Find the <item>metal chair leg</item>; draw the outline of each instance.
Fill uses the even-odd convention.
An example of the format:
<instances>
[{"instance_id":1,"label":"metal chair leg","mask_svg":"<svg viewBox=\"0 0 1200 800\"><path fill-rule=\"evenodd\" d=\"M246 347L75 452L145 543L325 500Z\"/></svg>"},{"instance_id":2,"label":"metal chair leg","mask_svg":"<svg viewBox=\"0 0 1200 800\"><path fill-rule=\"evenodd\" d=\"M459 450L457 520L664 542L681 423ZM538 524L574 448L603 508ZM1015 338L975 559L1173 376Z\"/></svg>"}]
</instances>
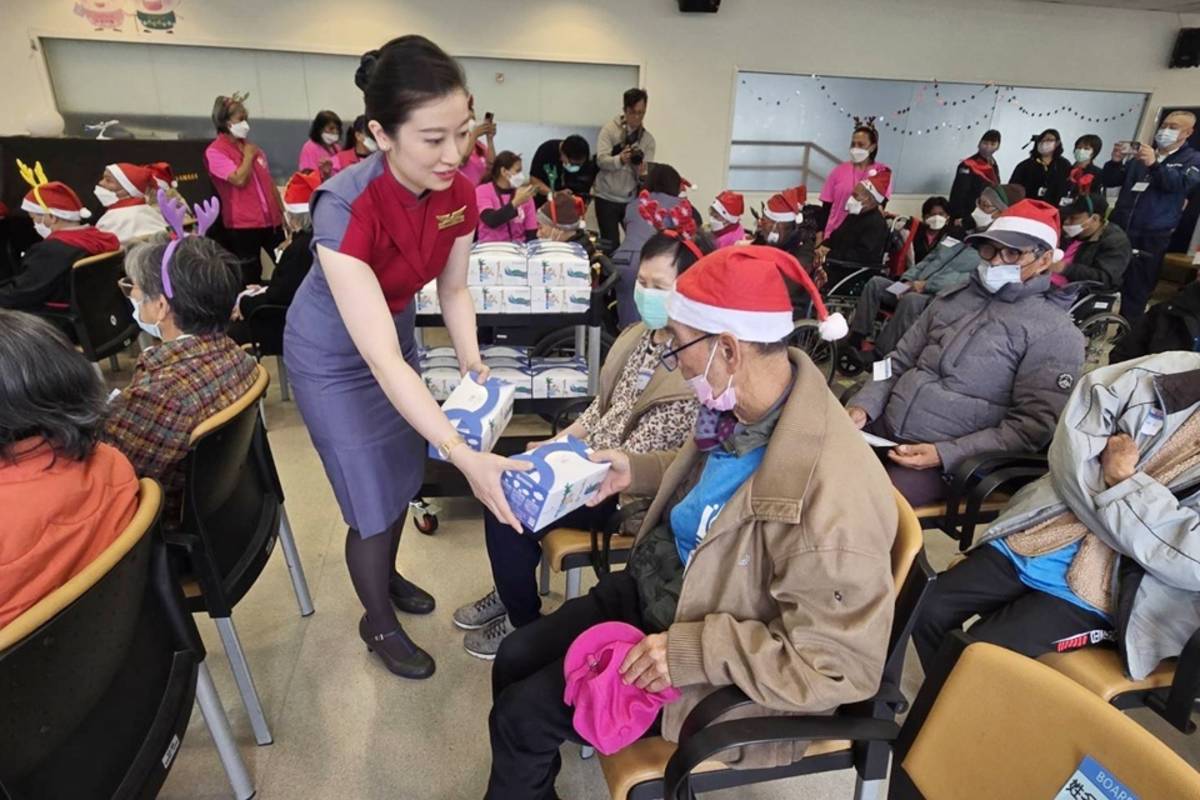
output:
<instances>
[{"instance_id":1,"label":"metal chair leg","mask_svg":"<svg viewBox=\"0 0 1200 800\"><path fill-rule=\"evenodd\" d=\"M314 608L298 551L285 507L281 506L279 537L299 607L301 616L306 617L314 613Z\"/></svg>"},{"instance_id":2,"label":"metal chair leg","mask_svg":"<svg viewBox=\"0 0 1200 800\"><path fill-rule=\"evenodd\" d=\"M860 776L856 775L856 784L854 796L854 800L881 800L884 796L883 792L886 781L882 779L865 780Z\"/></svg>"},{"instance_id":3,"label":"metal chair leg","mask_svg":"<svg viewBox=\"0 0 1200 800\"><path fill-rule=\"evenodd\" d=\"M270 745L273 740L245 655L231 618L224 617L214 619L243 702L249 716L256 741L259 745Z\"/></svg>"},{"instance_id":4,"label":"metal chair leg","mask_svg":"<svg viewBox=\"0 0 1200 800\"><path fill-rule=\"evenodd\" d=\"M547 556L543 551L539 568L539 594L546 597L550 592L550 570Z\"/></svg>"},{"instance_id":5,"label":"metal chair leg","mask_svg":"<svg viewBox=\"0 0 1200 800\"><path fill-rule=\"evenodd\" d=\"M92 366L100 380L103 386L107 380L99 363L97 362L91 362Z\"/></svg>"},{"instance_id":6,"label":"metal chair leg","mask_svg":"<svg viewBox=\"0 0 1200 800\"><path fill-rule=\"evenodd\" d=\"M236 800L248 800L256 794L252 780L236 746L225 711L218 695L205 660L199 663L199 672L196 691L196 701L217 749L219 757L232 787Z\"/></svg>"},{"instance_id":7,"label":"metal chair leg","mask_svg":"<svg viewBox=\"0 0 1200 800\"><path fill-rule=\"evenodd\" d=\"M280 383L281 401L286 402L290 400L290 390L287 371L282 354L276 358L277 369Z\"/></svg>"},{"instance_id":8,"label":"metal chair leg","mask_svg":"<svg viewBox=\"0 0 1200 800\"><path fill-rule=\"evenodd\" d=\"M265 402L265 394L258 402L259 412L263 425L264 430L269 429Z\"/></svg>"},{"instance_id":9,"label":"metal chair leg","mask_svg":"<svg viewBox=\"0 0 1200 800\"><path fill-rule=\"evenodd\" d=\"M581 586L582 568L578 568L569 569L566 573L566 584L565 599L569 600L580 596Z\"/></svg>"}]
</instances>

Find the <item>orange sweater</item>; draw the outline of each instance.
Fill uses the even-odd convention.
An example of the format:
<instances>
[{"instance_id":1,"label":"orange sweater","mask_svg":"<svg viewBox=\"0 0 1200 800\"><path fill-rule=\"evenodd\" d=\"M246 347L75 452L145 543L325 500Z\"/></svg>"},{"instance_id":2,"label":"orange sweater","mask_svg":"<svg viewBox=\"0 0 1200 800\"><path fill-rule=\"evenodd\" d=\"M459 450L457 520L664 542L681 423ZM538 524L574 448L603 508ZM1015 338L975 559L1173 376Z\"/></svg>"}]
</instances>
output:
<instances>
[{"instance_id":1,"label":"orange sweater","mask_svg":"<svg viewBox=\"0 0 1200 800\"><path fill-rule=\"evenodd\" d=\"M5 516L0 536L0 627L4 626L73 577L97 557L123 532L137 510L139 486L132 465L117 449L105 444L98 445L90 458L82 463L62 457L54 459L50 447L31 439L17 444L13 450L22 454L15 464L0 460L0 508Z\"/></svg>"}]
</instances>

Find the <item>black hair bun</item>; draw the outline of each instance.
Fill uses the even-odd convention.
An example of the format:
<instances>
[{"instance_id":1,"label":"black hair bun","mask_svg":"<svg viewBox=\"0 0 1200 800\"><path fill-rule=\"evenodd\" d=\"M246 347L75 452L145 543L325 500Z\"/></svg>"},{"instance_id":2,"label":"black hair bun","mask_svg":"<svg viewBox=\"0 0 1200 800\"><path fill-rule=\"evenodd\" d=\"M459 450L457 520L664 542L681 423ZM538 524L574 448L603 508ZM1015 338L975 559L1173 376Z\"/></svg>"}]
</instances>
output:
<instances>
[{"instance_id":1,"label":"black hair bun","mask_svg":"<svg viewBox=\"0 0 1200 800\"><path fill-rule=\"evenodd\" d=\"M365 92L373 72L380 56L380 50L371 50L362 55L354 77L355 85L361 90Z\"/></svg>"}]
</instances>

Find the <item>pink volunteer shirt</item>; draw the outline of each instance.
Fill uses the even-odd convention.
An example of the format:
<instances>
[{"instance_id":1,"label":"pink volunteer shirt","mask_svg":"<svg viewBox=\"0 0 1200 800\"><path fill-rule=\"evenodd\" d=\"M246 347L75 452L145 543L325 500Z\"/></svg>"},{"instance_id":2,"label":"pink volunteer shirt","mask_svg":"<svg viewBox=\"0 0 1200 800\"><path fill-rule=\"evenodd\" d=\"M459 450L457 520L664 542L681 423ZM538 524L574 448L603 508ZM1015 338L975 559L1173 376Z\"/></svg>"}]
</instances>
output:
<instances>
[{"instance_id":1,"label":"pink volunteer shirt","mask_svg":"<svg viewBox=\"0 0 1200 800\"><path fill-rule=\"evenodd\" d=\"M211 176L225 181L236 171L240 165L235 163L227 156L210 147L205 153L207 167ZM262 213L260 223L253 227L271 227L270 214L270 206L262 187L251 171L251 180L257 192ZM260 151L258 158L266 158Z\"/></svg>"},{"instance_id":2,"label":"pink volunteer shirt","mask_svg":"<svg viewBox=\"0 0 1200 800\"><path fill-rule=\"evenodd\" d=\"M870 164L856 165L848 161L836 166L826 180L819 199L823 202L829 202L831 206L824 232L824 237L829 237L840 225L849 214L845 209L845 202L851 195L856 185L867 177L869 170L880 168L891 168L881 162ZM891 185L884 197L891 198Z\"/></svg>"}]
</instances>

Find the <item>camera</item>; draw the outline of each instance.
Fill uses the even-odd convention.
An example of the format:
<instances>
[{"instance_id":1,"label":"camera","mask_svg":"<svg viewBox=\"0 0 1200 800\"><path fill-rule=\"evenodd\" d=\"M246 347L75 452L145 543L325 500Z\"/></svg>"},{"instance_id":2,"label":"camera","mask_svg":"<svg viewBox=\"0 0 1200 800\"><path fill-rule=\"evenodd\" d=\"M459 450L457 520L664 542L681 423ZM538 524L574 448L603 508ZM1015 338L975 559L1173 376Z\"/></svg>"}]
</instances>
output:
<instances>
[{"instance_id":1,"label":"camera","mask_svg":"<svg viewBox=\"0 0 1200 800\"><path fill-rule=\"evenodd\" d=\"M644 152L639 148L641 147L633 146L631 152L630 163L634 166L639 166L644 162L645 158Z\"/></svg>"}]
</instances>

